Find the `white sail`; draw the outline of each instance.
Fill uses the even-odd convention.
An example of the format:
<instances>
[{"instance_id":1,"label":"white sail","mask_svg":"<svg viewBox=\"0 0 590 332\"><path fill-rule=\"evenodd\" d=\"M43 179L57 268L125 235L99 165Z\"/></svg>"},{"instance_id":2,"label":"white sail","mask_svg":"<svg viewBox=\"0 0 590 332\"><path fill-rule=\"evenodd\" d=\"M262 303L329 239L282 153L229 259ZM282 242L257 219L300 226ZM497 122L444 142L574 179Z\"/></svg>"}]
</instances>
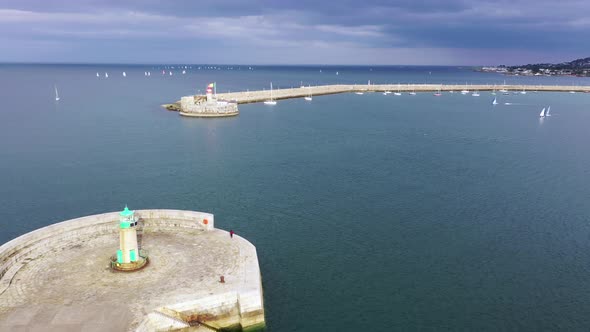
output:
<instances>
[{"instance_id":1,"label":"white sail","mask_svg":"<svg viewBox=\"0 0 590 332\"><path fill-rule=\"evenodd\" d=\"M96 77L100 77L100 75L97 71L96 76Z\"/></svg>"},{"instance_id":2,"label":"white sail","mask_svg":"<svg viewBox=\"0 0 590 332\"><path fill-rule=\"evenodd\" d=\"M545 110L547 109L543 108L539 115L541 117L545 117Z\"/></svg>"},{"instance_id":3,"label":"white sail","mask_svg":"<svg viewBox=\"0 0 590 332\"><path fill-rule=\"evenodd\" d=\"M122 73L123 77L126 77L126 72L124 72Z\"/></svg>"},{"instance_id":4,"label":"white sail","mask_svg":"<svg viewBox=\"0 0 590 332\"><path fill-rule=\"evenodd\" d=\"M495 97L492 103L493 105L497 105L498 103L496 98Z\"/></svg>"},{"instance_id":5,"label":"white sail","mask_svg":"<svg viewBox=\"0 0 590 332\"><path fill-rule=\"evenodd\" d=\"M105 72L105 78L108 78L108 73Z\"/></svg>"},{"instance_id":6,"label":"white sail","mask_svg":"<svg viewBox=\"0 0 590 332\"><path fill-rule=\"evenodd\" d=\"M309 95L304 98L307 101L312 101L312 91L310 85L309 88Z\"/></svg>"},{"instance_id":7,"label":"white sail","mask_svg":"<svg viewBox=\"0 0 590 332\"><path fill-rule=\"evenodd\" d=\"M58 91L56 86L54 86L55 92L55 100L58 101L60 100L60 98L58 94Z\"/></svg>"},{"instance_id":8,"label":"white sail","mask_svg":"<svg viewBox=\"0 0 590 332\"><path fill-rule=\"evenodd\" d=\"M276 105L276 101L273 100L273 90L272 81L270 84L270 100L264 101L264 104L269 105Z\"/></svg>"},{"instance_id":9,"label":"white sail","mask_svg":"<svg viewBox=\"0 0 590 332\"><path fill-rule=\"evenodd\" d=\"M551 106L550 108L550 105L547 109L545 116L549 117L550 115L551 117L550 112Z\"/></svg>"}]
</instances>

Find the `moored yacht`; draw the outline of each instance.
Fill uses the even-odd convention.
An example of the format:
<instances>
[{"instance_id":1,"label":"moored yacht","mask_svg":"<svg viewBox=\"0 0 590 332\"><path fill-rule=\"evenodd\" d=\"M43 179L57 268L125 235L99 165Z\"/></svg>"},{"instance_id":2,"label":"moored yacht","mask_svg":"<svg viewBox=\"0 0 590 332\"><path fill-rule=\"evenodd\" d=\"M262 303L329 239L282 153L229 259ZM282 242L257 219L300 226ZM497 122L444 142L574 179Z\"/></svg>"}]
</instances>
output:
<instances>
[{"instance_id":1,"label":"moored yacht","mask_svg":"<svg viewBox=\"0 0 590 332\"><path fill-rule=\"evenodd\" d=\"M274 100L273 99L273 90L272 81L270 84L270 100L268 100L264 101L264 104L269 105L276 105L276 101Z\"/></svg>"}]
</instances>

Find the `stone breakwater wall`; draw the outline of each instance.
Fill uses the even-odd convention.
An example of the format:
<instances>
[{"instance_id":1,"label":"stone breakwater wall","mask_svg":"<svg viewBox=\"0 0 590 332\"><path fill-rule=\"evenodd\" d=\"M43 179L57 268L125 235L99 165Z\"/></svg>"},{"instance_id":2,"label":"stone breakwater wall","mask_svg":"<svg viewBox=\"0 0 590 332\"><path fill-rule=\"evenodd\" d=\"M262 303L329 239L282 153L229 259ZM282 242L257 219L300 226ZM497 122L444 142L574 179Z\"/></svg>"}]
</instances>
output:
<instances>
[{"instance_id":1,"label":"stone breakwater wall","mask_svg":"<svg viewBox=\"0 0 590 332\"><path fill-rule=\"evenodd\" d=\"M194 279L198 287L188 290L185 270L191 270L190 266L178 265L177 270L182 276L175 280L175 274L165 278L166 282L184 284L185 293L174 293L177 289L172 287L172 292L151 295L151 297L140 299L146 303L155 300L164 302L152 307L148 305L135 323L129 327L141 331L166 331L204 325L212 330L231 328L250 330L262 329L265 325L262 285L256 249L249 241L235 234L231 240L228 232L215 228L214 215L209 213L177 210L135 210L136 215L139 219L138 229L144 236L155 238L159 233L173 235L168 241L186 241L186 234L194 235L195 242L184 245L176 242L162 244L166 247L176 245L179 249L171 254L190 253L198 255L208 255L211 264L195 270L195 276L201 275L202 279ZM40 260L52 260L53 250L84 245L91 242L95 245L103 239L117 239L119 230L119 212L112 212L78 218L50 225L20 236L0 246L0 294L15 291L11 286L14 278L15 289L22 283L29 282L15 277L20 270L30 270L30 263ZM142 280L148 278L153 273L157 278L158 268L166 268L165 258L160 253L158 261L155 257L153 271L149 267L141 272L146 273ZM185 247L192 248L200 240L206 250L201 251L188 250L183 252ZM225 271L229 282L222 284L218 283L220 271ZM190 262L207 262L207 259L196 257L183 260L185 265ZM228 263L228 271L218 269ZM220 266L212 263L225 260ZM199 270L207 270L206 275L202 275ZM108 254L104 256L105 266L108 259ZM141 283L136 282L136 287L141 287ZM116 252L116 245L111 251ZM157 251L158 247L150 249Z\"/></svg>"},{"instance_id":2,"label":"stone breakwater wall","mask_svg":"<svg viewBox=\"0 0 590 332\"><path fill-rule=\"evenodd\" d=\"M314 96L355 92L383 92L387 91L396 92L418 92L453 91L458 92L462 90L476 91L490 91L504 89L508 91L522 91L567 92L571 91L580 92L590 92L590 86L561 86L539 85L463 85L419 84L376 84L368 85L333 85L293 88L281 89L273 89L273 99L279 100L293 98L302 98L310 95ZM229 100L240 104L262 102L270 98L270 90L263 90L261 91L251 91L226 93L218 94L217 98L225 100Z\"/></svg>"},{"instance_id":3,"label":"stone breakwater wall","mask_svg":"<svg viewBox=\"0 0 590 332\"><path fill-rule=\"evenodd\" d=\"M237 103L224 101L205 101L201 99L198 99L192 96L181 97L180 106L180 115L192 117L221 117L234 116L239 114Z\"/></svg>"},{"instance_id":4,"label":"stone breakwater wall","mask_svg":"<svg viewBox=\"0 0 590 332\"><path fill-rule=\"evenodd\" d=\"M510 91L569 92L590 92L590 86L566 86L544 85L495 85L487 84L483 85L415 84L373 84L371 85L332 85L279 89L273 90L273 99L277 100L304 97L356 92L418 92L453 91L458 92L462 90L475 91L497 91L503 89ZM216 94L219 101L205 102L206 97L199 95L182 97L180 101L172 104L163 105L169 110L180 112L182 116L205 117L215 117L234 116L239 114L238 104L254 103L263 102L270 99L270 90L258 90Z\"/></svg>"},{"instance_id":5,"label":"stone breakwater wall","mask_svg":"<svg viewBox=\"0 0 590 332\"><path fill-rule=\"evenodd\" d=\"M238 278L239 282L231 291L214 294L194 300L184 302L172 303L156 309L145 318L137 329L136 332L145 332L157 330L161 330L169 325L179 328L186 328L197 325L204 325L215 330L238 328L250 331L257 331L265 328L265 323L262 285L256 249L253 245L238 235L233 235L233 241L241 241L240 246L239 260L242 265L242 275Z\"/></svg>"},{"instance_id":6,"label":"stone breakwater wall","mask_svg":"<svg viewBox=\"0 0 590 332\"><path fill-rule=\"evenodd\" d=\"M86 238L94 237L98 235L111 234L118 236L118 228L119 212L112 212L68 220L41 228L14 239L0 246L0 295L9 287L13 277L23 265L27 263L27 259L44 255L55 248L61 248L79 244ZM158 231L166 229L181 229L199 231L214 231L214 214L200 212L176 210L136 210L136 214L144 224L144 231ZM117 248L112 248L114 253Z\"/></svg>"},{"instance_id":7,"label":"stone breakwater wall","mask_svg":"<svg viewBox=\"0 0 590 332\"><path fill-rule=\"evenodd\" d=\"M273 89L273 99L277 99L302 98L309 95L313 96L355 92L383 92L387 91L398 92L434 92L439 90L444 91L456 91L467 90L490 91L504 89L510 91L522 91L567 92L571 91L580 92L590 92L590 86L565 86L543 85L493 85L489 84L481 85L460 85L438 84L375 84L371 85L331 85L307 87L280 89ZM227 93L221 93L217 95L217 99L234 102L238 104L262 102L270 99L270 90L260 90L258 91L247 91ZM202 96L182 97L185 98L205 98Z\"/></svg>"}]
</instances>

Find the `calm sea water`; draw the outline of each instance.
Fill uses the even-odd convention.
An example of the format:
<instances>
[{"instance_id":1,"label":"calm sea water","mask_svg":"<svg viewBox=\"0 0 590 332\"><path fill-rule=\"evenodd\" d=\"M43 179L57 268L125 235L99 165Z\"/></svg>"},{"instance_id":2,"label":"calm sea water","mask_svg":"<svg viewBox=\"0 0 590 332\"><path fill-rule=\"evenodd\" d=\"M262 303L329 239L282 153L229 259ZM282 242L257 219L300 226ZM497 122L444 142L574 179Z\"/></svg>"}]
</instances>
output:
<instances>
[{"instance_id":1,"label":"calm sea water","mask_svg":"<svg viewBox=\"0 0 590 332\"><path fill-rule=\"evenodd\" d=\"M492 96L486 91L479 97L446 94L436 99L431 93L398 96L378 94L319 96L310 103L300 100L280 101L274 108L259 104L241 105L239 117L224 119L188 119L162 109L159 105L205 88L206 82L218 81L218 91L266 88L271 80L278 88L306 84L385 82L478 83L589 84L589 80L571 78L515 77L475 73L466 68L430 67L263 67L215 70L187 69L187 74L161 75L162 66L4 65L0 67L0 243L51 223L85 215L120 210L125 203L134 209L155 208L189 209L215 213L217 227L234 230L257 246L262 271L268 331L513 330L586 330L590 325L590 157L590 94L532 93L497 97L501 105L491 106ZM551 105L553 116L539 121L540 108ZM54 83L60 91L61 101L54 102ZM96 78L96 72L110 72L110 79Z\"/></svg>"}]
</instances>

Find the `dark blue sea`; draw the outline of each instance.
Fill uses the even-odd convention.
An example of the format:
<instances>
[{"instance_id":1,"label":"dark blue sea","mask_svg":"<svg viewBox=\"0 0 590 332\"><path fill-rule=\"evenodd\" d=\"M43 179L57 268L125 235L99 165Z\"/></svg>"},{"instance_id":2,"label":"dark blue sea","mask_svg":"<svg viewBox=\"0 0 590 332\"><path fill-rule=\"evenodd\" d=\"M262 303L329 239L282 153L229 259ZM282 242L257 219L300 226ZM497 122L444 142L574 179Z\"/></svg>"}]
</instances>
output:
<instances>
[{"instance_id":1,"label":"dark blue sea","mask_svg":"<svg viewBox=\"0 0 590 332\"><path fill-rule=\"evenodd\" d=\"M445 67L250 66L162 65L0 65L0 244L40 227L71 218L119 210L127 203L131 209L167 208L213 212L218 228L232 229L257 246L262 275L268 331L569 331L590 329L590 94L544 93L498 96L499 105L493 106L490 92L482 92L480 97L446 93L438 99L428 92L416 95L346 94L280 101L273 107L261 104L241 105L239 117L219 119L184 118L159 106L204 90L208 82L217 82L217 92L267 88L272 80L275 88L337 83L458 83L590 85L590 79L567 77L520 77L478 73L469 68ZM540 120L539 110L550 105L553 116ZM62 100L54 101L54 85Z\"/></svg>"}]
</instances>

